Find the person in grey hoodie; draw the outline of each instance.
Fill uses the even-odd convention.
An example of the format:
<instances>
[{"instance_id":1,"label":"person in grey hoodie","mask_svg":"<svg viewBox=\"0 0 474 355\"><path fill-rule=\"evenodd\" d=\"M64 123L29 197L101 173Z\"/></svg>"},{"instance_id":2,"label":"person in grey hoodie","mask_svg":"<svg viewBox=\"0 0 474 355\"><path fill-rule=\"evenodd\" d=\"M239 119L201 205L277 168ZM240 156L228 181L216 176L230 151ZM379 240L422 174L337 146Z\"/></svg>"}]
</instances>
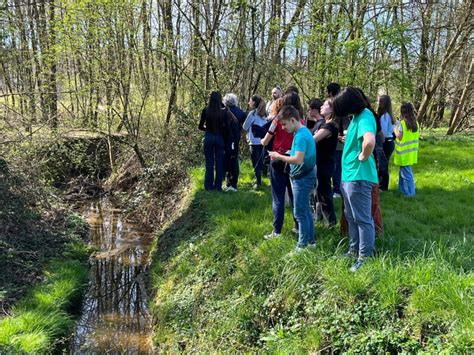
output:
<instances>
[{"instance_id":1,"label":"person in grey hoodie","mask_svg":"<svg viewBox=\"0 0 474 355\"><path fill-rule=\"evenodd\" d=\"M247 132L247 139L250 146L251 159L255 174L256 182L254 186L255 190L261 186L261 179L263 167L263 147L261 143L261 139L257 137L254 137L252 130L252 125L262 126L266 124L266 111L265 102L263 98L257 95L253 95L249 101L249 106L251 110L248 115L243 125L243 129Z\"/></svg>"}]
</instances>

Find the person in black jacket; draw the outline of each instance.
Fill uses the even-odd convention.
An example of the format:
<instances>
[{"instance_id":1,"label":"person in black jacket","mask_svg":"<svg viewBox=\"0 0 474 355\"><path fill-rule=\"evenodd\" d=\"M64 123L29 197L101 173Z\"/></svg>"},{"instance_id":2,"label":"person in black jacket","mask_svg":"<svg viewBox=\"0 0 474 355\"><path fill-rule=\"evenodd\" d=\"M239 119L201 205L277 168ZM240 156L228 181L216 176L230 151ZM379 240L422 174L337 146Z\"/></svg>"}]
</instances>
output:
<instances>
[{"instance_id":1,"label":"person in black jacket","mask_svg":"<svg viewBox=\"0 0 474 355\"><path fill-rule=\"evenodd\" d=\"M223 101L225 107L229 109L231 116L230 124L231 138L226 146L225 157L226 183L227 191L233 192L237 191L237 187L239 174L239 147L241 136L242 125L246 118L246 114L238 107L238 100L236 95L232 93L229 93L224 96Z\"/></svg>"},{"instance_id":2,"label":"person in black jacket","mask_svg":"<svg viewBox=\"0 0 474 355\"><path fill-rule=\"evenodd\" d=\"M222 104L222 98L219 92L214 91L210 94L208 106L202 110L199 126L199 129L205 131L204 142L205 168L205 177L204 186L206 190L211 190L222 191L222 183L224 175L224 160L225 144L230 138L230 123L231 117L229 111Z\"/></svg>"}]
</instances>

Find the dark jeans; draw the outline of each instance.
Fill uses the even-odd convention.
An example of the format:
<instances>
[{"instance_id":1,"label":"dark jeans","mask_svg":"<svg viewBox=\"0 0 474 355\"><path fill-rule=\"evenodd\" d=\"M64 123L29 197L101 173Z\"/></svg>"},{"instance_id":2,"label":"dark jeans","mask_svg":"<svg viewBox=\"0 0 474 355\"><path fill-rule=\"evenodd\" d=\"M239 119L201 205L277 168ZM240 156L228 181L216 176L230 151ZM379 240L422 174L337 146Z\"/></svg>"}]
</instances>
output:
<instances>
[{"instance_id":1,"label":"dark jeans","mask_svg":"<svg viewBox=\"0 0 474 355\"><path fill-rule=\"evenodd\" d=\"M256 179L256 183L259 187L261 184L261 179L263 167L263 160L264 158L262 154L263 150L263 146L261 145L250 145L250 150L252 163L254 170Z\"/></svg>"},{"instance_id":2,"label":"dark jeans","mask_svg":"<svg viewBox=\"0 0 474 355\"><path fill-rule=\"evenodd\" d=\"M380 161L379 166L379 183L380 189L385 191L388 190L389 182L389 161L394 149L394 143L393 139L386 140L383 144L383 151L385 158Z\"/></svg>"},{"instance_id":3,"label":"dark jeans","mask_svg":"<svg viewBox=\"0 0 474 355\"><path fill-rule=\"evenodd\" d=\"M238 153L235 155L226 154L226 168L227 172L226 177L226 186L229 187L237 188L239 173L240 172L239 168Z\"/></svg>"},{"instance_id":4,"label":"dark jeans","mask_svg":"<svg viewBox=\"0 0 474 355\"><path fill-rule=\"evenodd\" d=\"M334 174L335 168L335 164L320 164L317 169L317 177L318 181L317 190L317 196L318 200L321 204L322 209L322 213L327 216L329 224L332 226L336 224L336 216L333 201L333 192L331 186L331 178Z\"/></svg>"},{"instance_id":5,"label":"dark jeans","mask_svg":"<svg viewBox=\"0 0 474 355\"><path fill-rule=\"evenodd\" d=\"M280 173L273 168L272 164L270 164L270 178L272 198L273 222L273 231L279 234L281 233L284 221L285 203L285 193L288 187L290 198L293 201L293 195L291 187L289 175L284 173ZM296 225L296 219L295 222Z\"/></svg>"},{"instance_id":6,"label":"dark jeans","mask_svg":"<svg viewBox=\"0 0 474 355\"><path fill-rule=\"evenodd\" d=\"M215 190L222 191L222 183L224 175L224 140L222 135L206 132L204 139L205 170L205 177L204 186L206 190ZM214 173L214 167L215 169L215 176Z\"/></svg>"},{"instance_id":7,"label":"dark jeans","mask_svg":"<svg viewBox=\"0 0 474 355\"><path fill-rule=\"evenodd\" d=\"M335 153L335 157L336 161L334 173L332 177L333 185L333 192L336 193L341 194L341 187L342 161L342 150L336 150Z\"/></svg>"}]
</instances>

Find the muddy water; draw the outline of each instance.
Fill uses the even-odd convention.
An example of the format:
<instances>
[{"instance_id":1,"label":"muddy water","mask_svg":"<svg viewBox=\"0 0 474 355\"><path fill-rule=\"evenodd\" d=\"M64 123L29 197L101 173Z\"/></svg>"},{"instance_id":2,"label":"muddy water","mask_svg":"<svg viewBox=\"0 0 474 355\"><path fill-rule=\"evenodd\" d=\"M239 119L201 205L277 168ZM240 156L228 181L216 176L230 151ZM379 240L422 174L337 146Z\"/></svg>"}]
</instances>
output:
<instances>
[{"instance_id":1,"label":"muddy water","mask_svg":"<svg viewBox=\"0 0 474 355\"><path fill-rule=\"evenodd\" d=\"M92 203L80 211L91 226L91 238L90 243L99 250L91 259L90 280L82 307L81 316L77 324L74 336L71 342L70 354L101 354L105 353L148 354L153 352L151 340L151 325L149 313L147 307L148 299L145 286L145 272L149 263L149 253L152 234L136 225L125 221L121 211L114 208L109 200L100 200Z\"/></svg>"}]
</instances>

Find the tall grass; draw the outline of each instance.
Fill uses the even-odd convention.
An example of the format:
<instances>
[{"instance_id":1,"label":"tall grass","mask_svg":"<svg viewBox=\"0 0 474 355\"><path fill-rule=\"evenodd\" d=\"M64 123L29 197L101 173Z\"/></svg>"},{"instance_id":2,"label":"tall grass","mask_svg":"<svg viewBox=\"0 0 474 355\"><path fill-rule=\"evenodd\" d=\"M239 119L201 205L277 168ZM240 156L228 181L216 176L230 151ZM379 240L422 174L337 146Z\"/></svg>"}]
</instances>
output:
<instances>
[{"instance_id":1,"label":"tall grass","mask_svg":"<svg viewBox=\"0 0 474 355\"><path fill-rule=\"evenodd\" d=\"M153 281L156 292L152 304L155 322L155 342L158 349L170 351L220 351L224 350L285 352L336 351L380 353L385 352L447 352L466 353L474 351L474 287L473 258L474 175L473 138L467 134L457 140L440 138L436 135L426 135L421 147L420 163L414 168L418 195L414 198L405 198L396 191L398 170L392 165L390 191L380 196L386 233L376 241L377 254L355 274L349 272L350 261L340 257L347 247L347 240L341 238L336 231L317 226L316 235L319 248L296 255L288 254L296 246L296 237L291 234L292 221L290 209L286 214L282 239L267 241L261 237L272 229L271 199L267 179L262 190L253 192L251 168L246 161L243 166L239 192L234 194L203 192L203 170L193 171L190 203L171 227L160 235L154 262Z\"/></svg>"},{"instance_id":2,"label":"tall grass","mask_svg":"<svg viewBox=\"0 0 474 355\"><path fill-rule=\"evenodd\" d=\"M45 273L43 282L33 288L30 293L13 308L10 315L0 320L0 353L43 353L52 352L63 336L67 335L73 324L70 313L80 302L81 296L88 277L88 269L85 262L89 253L84 244L74 243L69 246L63 256L51 262Z\"/></svg>"}]
</instances>

